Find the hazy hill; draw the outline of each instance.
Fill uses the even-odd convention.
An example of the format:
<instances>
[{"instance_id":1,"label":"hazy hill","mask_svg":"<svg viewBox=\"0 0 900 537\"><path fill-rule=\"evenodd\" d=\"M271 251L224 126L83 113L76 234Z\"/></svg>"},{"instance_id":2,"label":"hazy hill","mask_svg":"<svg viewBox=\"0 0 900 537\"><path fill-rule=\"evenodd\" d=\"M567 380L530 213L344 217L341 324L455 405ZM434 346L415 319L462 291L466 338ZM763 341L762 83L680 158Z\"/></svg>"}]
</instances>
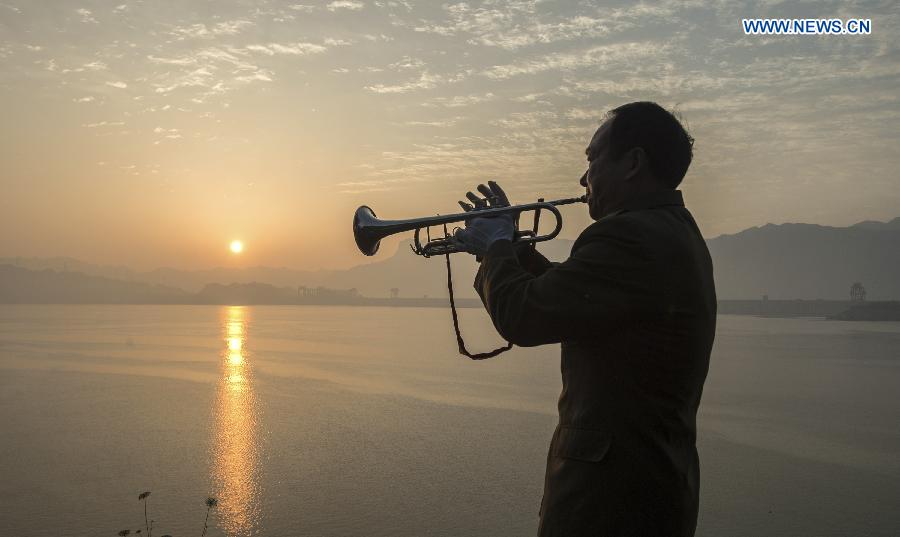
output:
<instances>
[{"instance_id":1,"label":"hazy hill","mask_svg":"<svg viewBox=\"0 0 900 537\"><path fill-rule=\"evenodd\" d=\"M0 257L0 264L6 264L33 270L42 270L49 269L61 272L79 272L89 275L127 281L132 281L176 287L192 293L201 291L207 284L216 283L220 284L266 282L278 286L288 286L295 287L299 285L317 286L331 275L333 271L306 271L283 268L257 267L243 268L217 268L202 270L184 270L169 268L160 268L149 271L137 271L121 266L96 265L65 257L44 258Z\"/></svg>"},{"instance_id":2,"label":"hazy hill","mask_svg":"<svg viewBox=\"0 0 900 537\"><path fill-rule=\"evenodd\" d=\"M191 293L197 293L214 301L219 301L226 291L218 288L205 289L211 284L221 285L266 283L276 287L292 287L295 293L299 285L313 288L321 286L336 289L357 288L362 295L374 297L388 297L392 288L398 288L402 297L447 297L446 272L444 257L426 259L415 255L409 249L410 240L401 244L397 252L392 255L380 254L381 260L342 271L305 271L282 268L256 267L242 269L225 268L191 271L168 268L161 268L145 272L134 271L128 268L93 265L69 258L0 258L0 264L9 264L33 270L77 271L89 275L179 288ZM456 294L460 297L476 297L471 283L478 265L471 256L462 254L452 255L452 264ZM551 259L562 260L568 256L572 241L556 240L544 244L541 248Z\"/></svg>"},{"instance_id":3,"label":"hazy hill","mask_svg":"<svg viewBox=\"0 0 900 537\"><path fill-rule=\"evenodd\" d=\"M850 284L859 281L867 288L869 300L886 300L900 297L900 217L886 223L868 221L844 228L804 224L767 225L748 229L733 235L724 235L707 241L714 263L718 298L759 298L766 293L771 298L795 299L848 299Z\"/></svg>"},{"instance_id":4,"label":"hazy hill","mask_svg":"<svg viewBox=\"0 0 900 537\"><path fill-rule=\"evenodd\" d=\"M758 299L765 295L772 299L824 299L847 300L851 284L858 281L865 286L870 300L887 300L900 298L900 217L887 222L865 221L845 228L803 224L768 225L748 229L736 234L706 240L713 260L718 297L722 299ZM330 287L358 287L364 295L382 295L391 287L399 287L402 296L446 296L446 270L443 258L423 259L413 255L404 244L396 254L382 262L333 273L325 282ZM469 255L453 255L452 260L455 292L460 296L475 296L471 283L477 265ZM540 244L537 248L551 260L562 261L568 257L573 241L560 239Z\"/></svg>"},{"instance_id":5,"label":"hazy hill","mask_svg":"<svg viewBox=\"0 0 900 537\"><path fill-rule=\"evenodd\" d=\"M865 221L845 228L803 224L768 225L748 229L732 235L724 235L707 240L714 264L719 299L757 299L767 294L771 299L847 299L850 285L857 281L864 283L870 300L888 300L900 298L900 217L888 222ZM407 243L401 244L397 252L373 263L338 271L302 271L283 268L258 267L243 269L220 268L197 271L162 268L147 272L137 272L124 267L97 266L66 258L40 259L0 258L0 263L16 264L0 273L0 301L11 301L3 296L22 296L16 286L28 281L34 290L40 277L50 285L85 285L92 292L67 290L63 301L74 301L76 296L90 296L93 291L111 300L119 289L124 296L152 296L157 301L177 300L184 292L197 293L202 300L217 303L229 297L251 292L251 287L223 288L233 284L265 284L278 290L260 287L257 291L275 302L288 301L300 286L339 289L357 288L362 296L387 297L391 288L398 288L401 297L447 297L446 271L444 257L425 259L411 254ZM477 266L471 255L451 255L456 295L462 298L475 296L471 283ZM569 255L573 241L560 239L540 244L538 249L552 260L561 261ZM21 272L10 272L10 268L42 270L51 268L62 271L59 276L27 276ZM123 280L115 284L75 277L73 270L88 275ZM39 296L50 297L50 289L41 289ZM125 303L131 299L115 299Z\"/></svg>"},{"instance_id":6,"label":"hazy hill","mask_svg":"<svg viewBox=\"0 0 900 537\"><path fill-rule=\"evenodd\" d=\"M36 271L8 265L0 265L0 303L147 303L166 304L191 303L195 300L190 294L178 289L158 285L109 279L104 277L87 275L79 272L59 272L48 269Z\"/></svg>"},{"instance_id":7,"label":"hazy hill","mask_svg":"<svg viewBox=\"0 0 900 537\"><path fill-rule=\"evenodd\" d=\"M342 288L357 287L362 294L369 296L388 296L390 288L398 288L401 297L448 297L447 286L446 262L444 256L425 258L413 254L409 247L409 242L401 243L396 253L382 261L332 273L324 282L325 287ZM451 260L455 295L461 297L477 297L472 285L477 266L473 256L466 254L453 254ZM545 255L554 260L563 260L568 257L573 241L561 239L543 243L539 248Z\"/></svg>"},{"instance_id":8,"label":"hazy hill","mask_svg":"<svg viewBox=\"0 0 900 537\"><path fill-rule=\"evenodd\" d=\"M0 265L10 265L21 268L38 271L47 269L59 272L71 272L120 280L131 281L141 280L139 273L125 266L99 265L84 262L74 258L66 257L38 258L14 257L0 257Z\"/></svg>"},{"instance_id":9,"label":"hazy hill","mask_svg":"<svg viewBox=\"0 0 900 537\"><path fill-rule=\"evenodd\" d=\"M272 285L255 282L242 284L234 283L229 285L211 284L204 287L197 295L198 302L206 304L253 304L257 303L272 304L286 304L295 303L297 299L297 289L289 287L277 287Z\"/></svg>"}]
</instances>

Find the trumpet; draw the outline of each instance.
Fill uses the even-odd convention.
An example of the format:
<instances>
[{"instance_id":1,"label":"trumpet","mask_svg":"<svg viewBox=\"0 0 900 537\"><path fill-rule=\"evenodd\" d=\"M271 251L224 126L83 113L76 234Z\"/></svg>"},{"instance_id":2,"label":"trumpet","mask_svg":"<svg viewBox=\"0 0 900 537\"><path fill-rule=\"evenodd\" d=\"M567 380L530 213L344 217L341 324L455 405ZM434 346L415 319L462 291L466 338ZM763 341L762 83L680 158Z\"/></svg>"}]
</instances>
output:
<instances>
[{"instance_id":1,"label":"trumpet","mask_svg":"<svg viewBox=\"0 0 900 537\"><path fill-rule=\"evenodd\" d=\"M367 256L372 256L378 251L381 239L394 234L414 230L414 242L411 246L412 251L417 255L428 257L460 252L447 229L447 224L466 221L476 217L487 217L505 214L513 214L518 227L519 216L524 212L535 211L533 230L515 230L515 241L533 243L550 240L556 237L562 229L562 217L556 206L586 202L586 196L547 201L541 198L537 202L503 207L495 207L448 215L440 215L403 220L379 220L370 207L363 205L356 210L353 220L353 232L356 243L360 251ZM538 230L540 215L543 210L551 212L556 220L554 228L550 233L539 235ZM443 237L431 239L430 228L436 226L443 226ZM426 243L422 244L421 231L425 229Z\"/></svg>"}]
</instances>

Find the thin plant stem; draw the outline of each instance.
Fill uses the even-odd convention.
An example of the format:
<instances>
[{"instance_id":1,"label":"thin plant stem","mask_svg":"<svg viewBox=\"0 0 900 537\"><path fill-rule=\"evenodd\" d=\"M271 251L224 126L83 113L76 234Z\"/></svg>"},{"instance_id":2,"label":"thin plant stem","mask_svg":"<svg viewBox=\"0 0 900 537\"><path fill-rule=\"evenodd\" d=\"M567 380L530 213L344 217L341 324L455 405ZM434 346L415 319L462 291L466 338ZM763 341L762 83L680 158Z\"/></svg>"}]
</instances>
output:
<instances>
[{"instance_id":1,"label":"thin plant stem","mask_svg":"<svg viewBox=\"0 0 900 537\"><path fill-rule=\"evenodd\" d=\"M210 511L212 508L217 506L217 499L213 497L208 497L206 501L207 508L207 512L201 537L205 537L208 527L208 520Z\"/></svg>"},{"instance_id":2,"label":"thin plant stem","mask_svg":"<svg viewBox=\"0 0 900 537\"><path fill-rule=\"evenodd\" d=\"M207 530L209 513L211 509L210 505L207 510L206 518L204 524L203 530L201 536L201 537L205 537Z\"/></svg>"},{"instance_id":3,"label":"thin plant stem","mask_svg":"<svg viewBox=\"0 0 900 537\"><path fill-rule=\"evenodd\" d=\"M139 495L139 500L144 502L145 526L146 531L147 529L147 537L152 537L152 531L148 519L148 499L151 494L151 491L145 491Z\"/></svg>"}]
</instances>

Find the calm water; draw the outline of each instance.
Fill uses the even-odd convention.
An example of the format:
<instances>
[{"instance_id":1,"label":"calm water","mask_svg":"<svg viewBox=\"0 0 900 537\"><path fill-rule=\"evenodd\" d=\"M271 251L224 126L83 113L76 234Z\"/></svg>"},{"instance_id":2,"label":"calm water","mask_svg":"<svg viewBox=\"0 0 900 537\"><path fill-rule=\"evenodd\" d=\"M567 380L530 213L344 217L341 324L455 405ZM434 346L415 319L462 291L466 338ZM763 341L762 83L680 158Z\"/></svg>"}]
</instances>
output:
<instances>
[{"instance_id":1,"label":"calm water","mask_svg":"<svg viewBox=\"0 0 900 537\"><path fill-rule=\"evenodd\" d=\"M491 361L471 362L457 355L448 311L439 309L287 307L81 306L0 306L0 535L110 535L144 527L144 510L137 494L148 489L155 535L200 535L209 494L220 500L210 515L210 535L391 536L525 536L535 534L546 451L555 423L555 403L560 388L558 346L515 350ZM700 415L702 502L698 535L900 536L900 323L843 323L812 319L764 319L722 315ZM499 343L482 310L462 310L463 330L471 349L484 350Z\"/></svg>"}]
</instances>

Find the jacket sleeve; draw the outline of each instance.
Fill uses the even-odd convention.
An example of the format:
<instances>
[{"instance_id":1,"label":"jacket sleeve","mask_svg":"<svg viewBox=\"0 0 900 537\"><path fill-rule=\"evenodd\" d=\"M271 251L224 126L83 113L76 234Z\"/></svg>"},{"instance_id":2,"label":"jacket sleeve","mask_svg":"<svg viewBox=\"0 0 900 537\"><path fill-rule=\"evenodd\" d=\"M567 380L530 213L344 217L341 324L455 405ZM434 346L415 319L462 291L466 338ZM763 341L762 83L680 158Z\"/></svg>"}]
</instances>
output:
<instances>
[{"instance_id":1,"label":"jacket sleeve","mask_svg":"<svg viewBox=\"0 0 900 537\"><path fill-rule=\"evenodd\" d=\"M516 257L522 267L528 272L535 276L539 276L555 264L546 259L543 255L534 248L534 243L529 243L515 242L513 247Z\"/></svg>"},{"instance_id":2,"label":"jacket sleeve","mask_svg":"<svg viewBox=\"0 0 900 537\"><path fill-rule=\"evenodd\" d=\"M579 238L570 258L562 263L548 267L538 276L526 270L517 258L512 243L498 240L486 254L476 276L475 287L499 334L509 341L520 346L533 346L564 341L601 337L605 331L615 330L616 323L652 314L658 299L654 290L651 259L643 249L639 238L617 230L623 226L599 226L586 236Z\"/></svg>"}]
</instances>

